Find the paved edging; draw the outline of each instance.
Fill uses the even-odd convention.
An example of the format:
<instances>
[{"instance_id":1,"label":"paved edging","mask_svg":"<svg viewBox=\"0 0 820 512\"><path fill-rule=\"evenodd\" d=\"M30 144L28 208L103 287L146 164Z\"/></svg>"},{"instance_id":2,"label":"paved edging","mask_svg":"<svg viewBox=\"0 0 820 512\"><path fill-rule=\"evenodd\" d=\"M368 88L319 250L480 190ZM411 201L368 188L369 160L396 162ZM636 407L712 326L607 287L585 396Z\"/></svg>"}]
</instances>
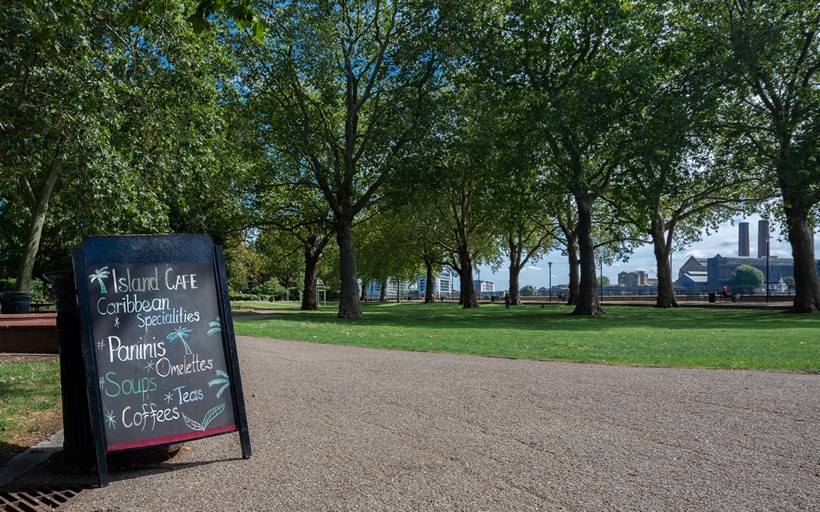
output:
<instances>
[{"instance_id":1,"label":"paved edging","mask_svg":"<svg viewBox=\"0 0 820 512\"><path fill-rule=\"evenodd\" d=\"M60 431L47 437L47 439L19 454L2 466L0 466L0 486L5 485L18 477L35 468L46 461L53 455L62 450L63 442L64 438L62 429Z\"/></svg>"}]
</instances>

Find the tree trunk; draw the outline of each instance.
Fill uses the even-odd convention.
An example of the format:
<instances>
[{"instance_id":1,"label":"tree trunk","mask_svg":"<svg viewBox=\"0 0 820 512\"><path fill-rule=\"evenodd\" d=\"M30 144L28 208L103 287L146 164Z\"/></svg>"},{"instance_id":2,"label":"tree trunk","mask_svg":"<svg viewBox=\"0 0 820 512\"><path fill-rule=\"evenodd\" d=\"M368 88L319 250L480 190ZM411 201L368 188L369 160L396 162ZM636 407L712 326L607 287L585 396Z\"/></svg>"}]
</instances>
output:
<instances>
[{"instance_id":1,"label":"tree trunk","mask_svg":"<svg viewBox=\"0 0 820 512\"><path fill-rule=\"evenodd\" d=\"M364 317L361 308L357 278L357 266L352 228L352 216L349 220L345 215L340 215L336 222L336 235L340 253L341 292L338 318L362 319Z\"/></svg>"},{"instance_id":2,"label":"tree trunk","mask_svg":"<svg viewBox=\"0 0 820 512\"><path fill-rule=\"evenodd\" d=\"M509 267L509 289L511 304L519 305L521 304L520 289L520 268L511 263Z\"/></svg>"},{"instance_id":3,"label":"tree trunk","mask_svg":"<svg viewBox=\"0 0 820 512\"><path fill-rule=\"evenodd\" d=\"M594 250L594 244L592 238L592 205L591 201L582 200L576 196L576 202L578 210L578 237L580 260L580 277L578 301L572 315L581 316L588 316L603 315L604 313L600 305L596 275L596 266Z\"/></svg>"},{"instance_id":4,"label":"tree trunk","mask_svg":"<svg viewBox=\"0 0 820 512\"><path fill-rule=\"evenodd\" d=\"M811 313L820 310L820 291L813 244L813 234L808 221L810 209L802 206L798 200L789 200L784 190L784 200L788 234L794 260L795 300L789 312L798 313Z\"/></svg>"},{"instance_id":5,"label":"tree trunk","mask_svg":"<svg viewBox=\"0 0 820 512\"><path fill-rule=\"evenodd\" d=\"M381 302L385 302L387 298L387 290L388 280L387 278L383 278L380 282L380 292L379 301Z\"/></svg>"},{"instance_id":6,"label":"tree trunk","mask_svg":"<svg viewBox=\"0 0 820 512\"><path fill-rule=\"evenodd\" d=\"M676 297L674 289L670 259L672 233L670 228L669 236L664 237L664 223L660 215L656 213L652 222L651 233L657 269L658 287L658 292L656 304L656 308L670 308L679 307Z\"/></svg>"},{"instance_id":7,"label":"tree trunk","mask_svg":"<svg viewBox=\"0 0 820 512\"><path fill-rule=\"evenodd\" d=\"M39 249L50 200L61 169L61 163L54 162L36 197L31 212L30 225L22 260L18 269L16 284L16 291L25 292L30 290L30 286L32 274Z\"/></svg>"},{"instance_id":8,"label":"tree trunk","mask_svg":"<svg viewBox=\"0 0 820 512\"><path fill-rule=\"evenodd\" d=\"M433 262L425 258L426 274L426 283L424 295L424 303L431 303L435 302L434 291L435 293L435 276Z\"/></svg>"},{"instance_id":9,"label":"tree trunk","mask_svg":"<svg viewBox=\"0 0 820 512\"><path fill-rule=\"evenodd\" d=\"M306 243L304 246L305 268L303 286L303 292L301 310L315 311L319 309L317 295L316 280L318 268L318 262L322 251L313 243Z\"/></svg>"},{"instance_id":10,"label":"tree trunk","mask_svg":"<svg viewBox=\"0 0 820 512\"><path fill-rule=\"evenodd\" d=\"M578 255L578 249L577 238L572 238L567 245L567 249L569 268L569 283L568 287L569 295L567 299L567 305L577 305L580 293L580 263Z\"/></svg>"},{"instance_id":11,"label":"tree trunk","mask_svg":"<svg viewBox=\"0 0 820 512\"><path fill-rule=\"evenodd\" d=\"M367 302L368 300L368 281L363 278L362 280L362 284L360 298L360 302Z\"/></svg>"},{"instance_id":12,"label":"tree trunk","mask_svg":"<svg viewBox=\"0 0 820 512\"><path fill-rule=\"evenodd\" d=\"M515 237L509 236L508 238L509 258L510 262L509 267L509 291L512 304L521 305L520 290L520 271L522 266L521 262L522 256L522 247L520 243L516 243Z\"/></svg>"},{"instance_id":13,"label":"tree trunk","mask_svg":"<svg viewBox=\"0 0 820 512\"><path fill-rule=\"evenodd\" d=\"M472 273L473 266L471 258L469 254L466 250L460 250L459 253L460 266L459 271L461 283L461 295L463 308L476 308L479 306L476 294L475 286Z\"/></svg>"}]
</instances>

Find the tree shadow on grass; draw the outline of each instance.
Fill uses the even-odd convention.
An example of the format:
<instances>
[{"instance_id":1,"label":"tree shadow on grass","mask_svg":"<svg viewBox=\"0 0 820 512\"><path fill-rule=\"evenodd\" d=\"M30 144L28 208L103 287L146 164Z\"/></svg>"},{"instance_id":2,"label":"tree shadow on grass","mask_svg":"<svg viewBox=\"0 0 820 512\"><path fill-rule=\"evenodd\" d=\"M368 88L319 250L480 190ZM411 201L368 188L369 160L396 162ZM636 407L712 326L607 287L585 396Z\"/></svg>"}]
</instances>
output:
<instances>
[{"instance_id":1,"label":"tree shadow on grass","mask_svg":"<svg viewBox=\"0 0 820 512\"><path fill-rule=\"evenodd\" d=\"M662 330L687 330L691 329L708 330L720 329L769 330L783 327L798 328L820 328L820 315L789 315L780 310L749 309L687 308L663 309L648 307L603 306L607 315L591 317L570 315L572 308L567 306L552 306L544 308L529 305L513 307L509 312L500 305L486 305L472 309L465 309L453 304L420 304L368 303L363 305L364 320L338 319L333 311L326 310L317 312L297 311L270 317L243 320L251 322L315 323L322 325L358 325L408 328L455 329L495 328L508 330L545 331L560 330L572 332L605 331L615 329L646 328Z\"/></svg>"}]
</instances>

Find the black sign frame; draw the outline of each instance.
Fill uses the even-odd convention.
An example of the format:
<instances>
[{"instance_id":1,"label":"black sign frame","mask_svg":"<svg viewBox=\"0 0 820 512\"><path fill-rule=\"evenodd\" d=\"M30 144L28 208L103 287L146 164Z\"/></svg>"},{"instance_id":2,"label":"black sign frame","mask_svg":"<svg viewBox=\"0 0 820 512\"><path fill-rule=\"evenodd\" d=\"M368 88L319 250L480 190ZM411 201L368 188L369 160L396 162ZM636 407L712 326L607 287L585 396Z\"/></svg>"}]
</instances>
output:
<instances>
[{"instance_id":1,"label":"black sign frame","mask_svg":"<svg viewBox=\"0 0 820 512\"><path fill-rule=\"evenodd\" d=\"M223 248L215 245L208 235L133 235L92 237L84 239L81 247L73 252L75 284L77 290L86 381L100 487L108 486L109 481L106 454L110 452L170 444L234 432L239 432L243 459L251 457L251 447L227 285ZM100 375L101 367L109 362L99 358L97 353L105 339L97 340L103 329L95 329L95 322L100 322L100 303L104 287L103 280L93 274L102 272L109 284L117 282L147 289L159 289L162 283L175 293L174 298L190 298L195 292L197 301L205 300L210 313L217 313L217 326L209 331L209 335L219 333L222 344L208 347L224 365L221 375L228 384L221 386L231 394L227 398L231 405L226 416L220 418L225 424L209 430L204 419L201 424L182 415L189 427L197 430L179 432L153 437L139 429L134 429L135 439L110 443L106 431L106 422L116 424L117 418L104 410L103 387L106 379L116 387L117 396L122 390L136 395L140 386L144 403L146 390L159 391L156 382L151 378L151 386L137 384L131 379L121 384L110 378L111 371L104 375ZM198 269L202 281L202 270L207 288L187 291L192 282L183 276L172 275L171 280L177 279L176 283L170 285L167 270L163 279L159 278L159 266L173 266ZM142 269L154 267L156 275L152 277L122 278L118 279L108 271L109 265L113 273L118 269ZM132 345L138 352L155 350L158 344L165 354L164 341ZM176 312L168 313L160 309L161 314L151 317L157 322L164 322L163 316L175 323L181 323ZM193 329L177 327L185 337L178 337L177 347L184 342L186 354L192 353L184 339ZM225 401L220 411L217 407L209 411L208 422L225 411ZM116 309L127 309L129 296L112 305ZM154 428L157 417L170 416L170 408L154 414ZM135 371L127 356L122 367L129 371ZM154 292L154 301L161 305L171 304L168 298L159 300ZM196 320L202 323L205 312L196 311ZM96 294L90 289L96 278L99 287ZM159 368L150 367L151 360L145 370L160 373ZM169 391L166 397L168 403L177 396ZM109 336L108 343L115 339L119 347L119 336ZM114 347L109 347L112 365L114 360ZM92 296L100 297L92 310ZM202 389L192 399L202 400ZM173 389L179 393L180 406L182 403L182 389ZM175 420L179 420L179 411L174 406ZM127 414L124 409L121 415L124 425ZM191 322L192 314L181 311ZM121 328L120 319L117 315L116 328ZM148 417L137 412L135 419ZM135 291L133 301L141 300ZM173 344L169 333L168 344ZM120 430L115 435L124 436ZM118 364L124 362L118 357Z\"/></svg>"}]
</instances>

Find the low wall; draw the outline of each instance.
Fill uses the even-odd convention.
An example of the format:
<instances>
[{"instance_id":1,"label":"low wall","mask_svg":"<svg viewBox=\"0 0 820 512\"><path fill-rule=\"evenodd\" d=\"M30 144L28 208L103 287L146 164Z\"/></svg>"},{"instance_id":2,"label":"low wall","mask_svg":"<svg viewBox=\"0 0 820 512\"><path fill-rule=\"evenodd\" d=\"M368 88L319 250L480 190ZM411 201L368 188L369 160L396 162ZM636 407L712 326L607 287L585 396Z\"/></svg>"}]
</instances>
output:
<instances>
[{"instance_id":1,"label":"low wall","mask_svg":"<svg viewBox=\"0 0 820 512\"><path fill-rule=\"evenodd\" d=\"M56 313L39 313L37 314L8 314L0 315L0 352L11 353L30 353L57 354L59 350L58 333L56 325Z\"/></svg>"}]
</instances>

